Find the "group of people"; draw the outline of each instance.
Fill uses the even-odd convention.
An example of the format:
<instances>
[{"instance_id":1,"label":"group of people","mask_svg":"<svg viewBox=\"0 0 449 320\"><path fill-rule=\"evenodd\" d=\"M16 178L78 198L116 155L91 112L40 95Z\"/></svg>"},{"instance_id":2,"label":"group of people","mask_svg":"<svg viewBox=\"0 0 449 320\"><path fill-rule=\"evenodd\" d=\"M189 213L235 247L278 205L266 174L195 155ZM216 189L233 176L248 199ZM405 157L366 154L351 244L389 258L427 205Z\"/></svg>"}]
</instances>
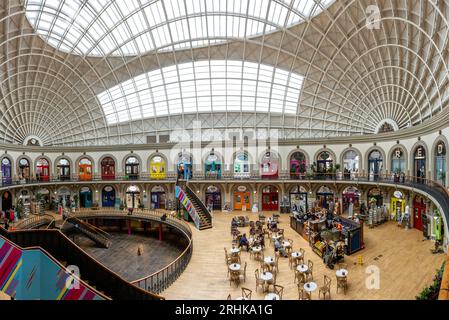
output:
<instances>
[{"instance_id":1,"label":"group of people","mask_svg":"<svg viewBox=\"0 0 449 320\"><path fill-rule=\"evenodd\" d=\"M263 233L260 233L249 239L247 238L246 233L239 238L238 243L239 241L238 246L240 248L244 247L248 251L250 251L252 247L259 246L263 247L264 249L265 245L264 237Z\"/></svg>"},{"instance_id":2,"label":"group of people","mask_svg":"<svg viewBox=\"0 0 449 320\"><path fill-rule=\"evenodd\" d=\"M3 221L4 228L8 230L9 228L9 224L17 220L17 214L14 207L13 207L10 209L5 211L1 211L0 214L1 221Z\"/></svg>"}]
</instances>

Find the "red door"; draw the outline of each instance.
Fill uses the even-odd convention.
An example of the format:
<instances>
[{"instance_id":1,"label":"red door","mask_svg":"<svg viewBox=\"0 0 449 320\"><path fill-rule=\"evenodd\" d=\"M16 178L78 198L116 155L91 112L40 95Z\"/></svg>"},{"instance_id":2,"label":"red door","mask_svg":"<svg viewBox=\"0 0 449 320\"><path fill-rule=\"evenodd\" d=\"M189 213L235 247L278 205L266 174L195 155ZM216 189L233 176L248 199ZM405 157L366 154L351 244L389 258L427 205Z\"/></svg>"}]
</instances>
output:
<instances>
[{"instance_id":1,"label":"red door","mask_svg":"<svg viewBox=\"0 0 449 320\"><path fill-rule=\"evenodd\" d=\"M415 228L422 231L423 227L422 222L422 215L425 214L426 210L426 206L419 203L415 203L414 206L414 228Z\"/></svg>"},{"instance_id":2,"label":"red door","mask_svg":"<svg viewBox=\"0 0 449 320\"><path fill-rule=\"evenodd\" d=\"M278 206L278 193L276 192L270 192L266 193L263 193L262 198L262 210L265 211L276 211L279 209Z\"/></svg>"}]
</instances>

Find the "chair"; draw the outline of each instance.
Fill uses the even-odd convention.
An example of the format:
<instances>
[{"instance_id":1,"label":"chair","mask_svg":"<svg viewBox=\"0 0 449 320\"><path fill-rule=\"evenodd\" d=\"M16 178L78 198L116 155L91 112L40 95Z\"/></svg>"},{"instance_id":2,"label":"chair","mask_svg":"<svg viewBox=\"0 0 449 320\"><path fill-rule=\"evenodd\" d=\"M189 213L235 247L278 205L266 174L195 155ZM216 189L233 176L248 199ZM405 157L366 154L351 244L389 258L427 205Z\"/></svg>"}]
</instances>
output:
<instances>
[{"instance_id":1,"label":"chair","mask_svg":"<svg viewBox=\"0 0 449 320\"><path fill-rule=\"evenodd\" d=\"M289 254L289 266L291 270L293 268L294 260L295 260L297 259L293 258L291 254Z\"/></svg>"},{"instance_id":2,"label":"chair","mask_svg":"<svg viewBox=\"0 0 449 320\"><path fill-rule=\"evenodd\" d=\"M321 296L321 294L323 294L323 298L326 299L326 294L330 295L329 296L329 300L331 298L330 289L331 284L331 280L328 276L324 275L324 284L319 290L319 299Z\"/></svg>"},{"instance_id":3,"label":"chair","mask_svg":"<svg viewBox=\"0 0 449 320\"><path fill-rule=\"evenodd\" d=\"M251 300L252 292L253 291L247 288L242 287L242 297L247 299L250 300Z\"/></svg>"},{"instance_id":4,"label":"chair","mask_svg":"<svg viewBox=\"0 0 449 320\"><path fill-rule=\"evenodd\" d=\"M274 267L278 273L279 271L279 256L280 258L279 252L276 252L275 255L275 261L273 269Z\"/></svg>"},{"instance_id":5,"label":"chair","mask_svg":"<svg viewBox=\"0 0 449 320\"><path fill-rule=\"evenodd\" d=\"M226 265L229 265L231 262L231 255L229 254L228 253L226 248L224 248L225 254L225 261Z\"/></svg>"},{"instance_id":6,"label":"chair","mask_svg":"<svg viewBox=\"0 0 449 320\"><path fill-rule=\"evenodd\" d=\"M255 228L255 222L254 221L250 221L249 224L250 228L253 229Z\"/></svg>"},{"instance_id":7,"label":"chair","mask_svg":"<svg viewBox=\"0 0 449 320\"><path fill-rule=\"evenodd\" d=\"M347 289L348 285L347 280L347 276L341 277L336 276L337 282L337 294L338 292L338 288L343 289L344 294L346 294Z\"/></svg>"},{"instance_id":8,"label":"chair","mask_svg":"<svg viewBox=\"0 0 449 320\"><path fill-rule=\"evenodd\" d=\"M277 274L278 273L274 272L272 273L273 277L272 279L267 281L266 284L267 282L267 288L269 292L270 290L270 286L273 286L273 290L274 292L274 287L276 284Z\"/></svg>"},{"instance_id":9,"label":"chair","mask_svg":"<svg viewBox=\"0 0 449 320\"><path fill-rule=\"evenodd\" d=\"M303 264L304 264L305 252L306 251L302 248L300 248L299 251L301 254L301 256L297 259L298 263Z\"/></svg>"},{"instance_id":10,"label":"chair","mask_svg":"<svg viewBox=\"0 0 449 320\"><path fill-rule=\"evenodd\" d=\"M295 269L295 282L298 281L298 285L302 284L303 286L306 282L306 278L305 274L302 273Z\"/></svg>"},{"instance_id":11,"label":"chair","mask_svg":"<svg viewBox=\"0 0 449 320\"><path fill-rule=\"evenodd\" d=\"M236 284L237 287L240 283L240 272L238 271L230 271L230 285L232 285L232 283Z\"/></svg>"},{"instance_id":12,"label":"chair","mask_svg":"<svg viewBox=\"0 0 449 320\"><path fill-rule=\"evenodd\" d=\"M260 278L259 273L259 269L257 269L255 270L256 286L256 293L257 291L258 286L262 286L263 289L264 281L264 280Z\"/></svg>"},{"instance_id":13,"label":"chair","mask_svg":"<svg viewBox=\"0 0 449 320\"><path fill-rule=\"evenodd\" d=\"M232 300L231 295L230 293L227 298L227 300Z\"/></svg>"},{"instance_id":14,"label":"chair","mask_svg":"<svg viewBox=\"0 0 449 320\"><path fill-rule=\"evenodd\" d=\"M245 262L244 267L243 269L239 270L239 275L243 277L243 282L246 282L246 274L247 262Z\"/></svg>"},{"instance_id":15,"label":"chair","mask_svg":"<svg viewBox=\"0 0 449 320\"><path fill-rule=\"evenodd\" d=\"M313 280L313 262L310 260L308 260L308 269L306 273L306 279L308 283L310 281Z\"/></svg>"},{"instance_id":16,"label":"chair","mask_svg":"<svg viewBox=\"0 0 449 320\"><path fill-rule=\"evenodd\" d=\"M279 295L280 299L281 300L282 300L284 287L280 285L274 285L274 293L278 295Z\"/></svg>"},{"instance_id":17,"label":"chair","mask_svg":"<svg viewBox=\"0 0 449 320\"><path fill-rule=\"evenodd\" d=\"M348 267L348 264L346 263L338 263L338 269L346 269L347 271Z\"/></svg>"},{"instance_id":18,"label":"chair","mask_svg":"<svg viewBox=\"0 0 449 320\"><path fill-rule=\"evenodd\" d=\"M311 300L311 298L310 294L305 291L303 287L298 286L299 300Z\"/></svg>"}]
</instances>

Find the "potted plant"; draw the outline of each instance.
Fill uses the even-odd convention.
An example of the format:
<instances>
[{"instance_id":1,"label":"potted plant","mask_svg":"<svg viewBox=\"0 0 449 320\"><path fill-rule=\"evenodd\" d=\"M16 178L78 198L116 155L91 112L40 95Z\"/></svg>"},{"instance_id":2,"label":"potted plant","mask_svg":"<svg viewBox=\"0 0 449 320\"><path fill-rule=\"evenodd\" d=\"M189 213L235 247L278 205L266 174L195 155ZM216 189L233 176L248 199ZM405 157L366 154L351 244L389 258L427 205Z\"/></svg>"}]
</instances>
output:
<instances>
[{"instance_id":1,"label":"potted plant","mask_svg":"<svg viewBox=\"0 0 449 320\"><path fill-rule=\"evenodd\" d=\"M120 203L120 208L119 206L120 210L124 210L125 208L124 202L122 200Z\"/></svg>"}]
</instances>

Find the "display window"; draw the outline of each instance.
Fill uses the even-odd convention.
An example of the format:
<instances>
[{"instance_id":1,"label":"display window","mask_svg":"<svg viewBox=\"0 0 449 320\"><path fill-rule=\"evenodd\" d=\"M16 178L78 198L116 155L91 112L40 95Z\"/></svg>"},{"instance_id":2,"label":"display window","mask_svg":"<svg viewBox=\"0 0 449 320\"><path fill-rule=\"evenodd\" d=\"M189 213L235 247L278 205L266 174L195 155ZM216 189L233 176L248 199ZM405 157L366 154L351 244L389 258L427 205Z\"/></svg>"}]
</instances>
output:
<instances>
[{"instance_id":1,"label":"display window","mask_svg":"<svg viewBox=\"0 0 449 320\"><path fill-rule=\"evenodd\" d=\"M125 179L132 180L137 180L139 177L139 165L140 167L139 161L136 157L132 156L131 156L127 158L125 164Z\"/></svg>"},{"instance_id":2,"label":"display window","mask_svg":"<svg viewBox=\"0 0 449 320\"><path fill-rule=\"evenodd\" d=\"M39 181L49 181L50 179L50 168L48 160L44 158L39 158L36 164L36 179Z\"/></svg>"},{"instance_id":3,"label":"display window","mask_svg":"<svg viewBox=\"0 0 449 320\"><path fill-rule=\"evenodd\" d=\"M115 171L116 173L115 166L115 161L113 158L109 157L105 157L101 162L101 170L102 180L114 180L115 178Z\"/></svg>"},{"instance_id":4,"label":"display window","mask_svg":"<svg viewBox=\"0 0 449 320\"><path fill-rule=\"evenodd\" d=\"M70 163L68 159L62 158L58 160L57 167L58 178L63 181L68 180L70 180L70 174L71 176L70 167Z\"/></svg>"},{"instance_id":5,"label":"display window","mask_svg":"<svg viewBox=\"0 0 449 320\"><path fill-rule=\"evenodd\" d=\"M308 208L308 193L304 187L302 186L294 186L291 190L289 194L290 198L290 204L292 213L293 212L307 212Z\"/></svg>"},{"instance_id":6,"label":"display window","mask_svg":"<svg viewBox=\"0 0 449 320\"><path fill-rule=\"evenodd\" d=\"M379 180L381 174L383 169L383 158L382 153L378 150L374 150L372 151L371 151L368 157L368 168L369 180L371 181L375 181Z\"/></svg>"},{"instance_id":7,"label":"display window","mask_svg":"<svg viewBox=\"0 0 449 320\"><path fill-rule=\"evenodd\" d=\"M444 142L440 141L436 144L435 151L435 180L444 186L446 185L446 147Z\"/></svg>"},{"instance_id":8,"label":"display window","mask_svg":"<svg viewBox=\"0 0 449 320\"><path fill-rule=\"evenodd\" d=\"M19 178L20 180L25 179L23 180L29 181L31 176L30 168L30 164L27 158L21 158L20 157L18 167L19 165Z\"/></svg>"},{"instance_id":9,"label":"display window","mask_svg":"<svg viewBox=\"0 0 449 320\"><path fill-rule=\"evenodd\" d=\"M90 159L86 158L82 158L79 162L79 179L83 181L93 180L92 179L92 173L93 175L92 168L92 163Z\"/></svg>"},{"instance_id":10,"label":"display window","mask_svg":"<svg viewBox=\"0 0 449 320\"><path fill-rule=\"evenodd\" d=\"M160 156L155 156L151 158L150 163L150 178L154 180L161 180L166 178L166 163L164 159Z\"/></svg>"},{"instance_id":11,"label":"display window","mask_svg":"<svg viewBox=\"0 0 449 320\"><path fill-rule=\"evenodd\" d=\"M205 163L205 178L208 179L220 179L221 177L221 172L222 166L220 161L217 155L213 153L212 153L207 156Z\"/></svg>"},{"instance_id":12,"label":"display window","mask_svg":"<svg viewBox=\"0 0 449 320\"><path fill-rule=\"evenodd\" d=\"M208 208L210 208L210 207L214 210L221 210L222 208L222 203L221 192L219 188L215 186L211 186L207 187L205 194L205 203Z\"/></svg>"},{"instance_id":13,"label":"display window","mask_svg":"<svg viewBox=\"0 0 449 320\"><path fill-rule=\"evenodd\" d=\"M192 169L192 158L190 154L186 154L182 153L184 154L179 154L178 159L177 168L178 174L178 178L187 180L192 179L193 174Z\"/></svg>"},{"instance_id":14,"label":"display window","mask_svg":"<svg viewBox=\"0 0 449 320\"><path fill-rule=\"evenodd\" d=\"M391 215L395 221L396 220L401 219L403 212L404 214L406 203L404 195L401 191L396 191L391 195L390 204L390 209Z\"/></svg>"},{"instance_id":15,"label":"display window","mask_svg":"<svg viewBox=\"0 0 449 320\"><path fill-rule=\"evenodd\" d=\"M262 158L260 166L260 174L262 178L270 179L273 178L278 178L279 174L279 159L277 155L273 152L267 151Z\"/></svg>"},{"instance_id":16,"label":"display window","mask_svg":"<svg viewBox=\"0 0 449 320\"><path fill-rule=\"evenodd\" d=\"M250 176L250 166L248 156L246 153L239 153L235 155L234 164L234 177L237 178L249 178Z\"/></svg>"},{"instance_id":17,"label":"display window","mask_svg":"<svg viewBox=\"0 0 449 320\"><path fill-rule=\"evenodd\" d=\"M1 161L1 169L2 177L1 175L3 185L8 185L12 183L12 167L10 159L6 157L4 157Z\"/></svg>"},{"instance_id":18,"label":"display window","mask_svg":"<svg viewBox=\"0 0 449 320\"><path fill-rule=\"evenodd\" d=\"M290 177L293 179L300 179L304 178L307 170L307 163L306 156L301 152L297 151L292 154L290 158Z\"/></svg>"},{"instance_id":19,"label":"display window","mask_svg":"<svg viewBox=\"0 0 449 320\"><path fill-rule=\"evenodd\" d=\"M418 146L415 151L414 154L414 171L415 181L419 183L423 183L425 181L426 177L426 152L424 147L422 146Z\"/></svg>"}]
</instances>

